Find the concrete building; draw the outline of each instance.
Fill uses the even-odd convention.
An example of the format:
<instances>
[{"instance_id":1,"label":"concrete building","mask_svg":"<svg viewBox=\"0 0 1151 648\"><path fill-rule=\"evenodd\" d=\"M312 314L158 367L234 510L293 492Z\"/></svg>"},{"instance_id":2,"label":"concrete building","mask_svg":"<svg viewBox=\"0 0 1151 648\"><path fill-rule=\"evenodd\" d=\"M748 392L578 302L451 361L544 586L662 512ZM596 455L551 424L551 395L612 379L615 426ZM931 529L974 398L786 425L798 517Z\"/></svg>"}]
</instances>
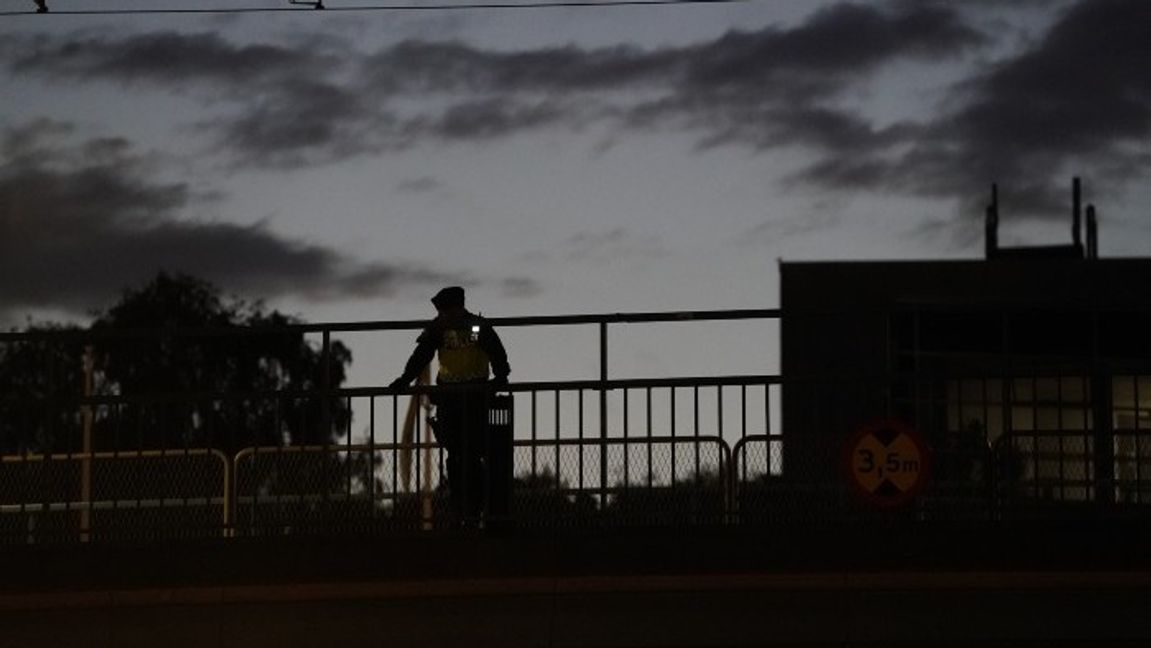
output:
<instances>
[{"instance_id":1,"label":"concrete building","mask_svg":"<svg viewBox=\"0 0 1151 648\"><path fill-rule=\"evenodd\" d=\"M994 195L988 210L986 259L966 261L819 262L781 263L783 414L785 475L796 482L843 483L843 445L852 432L870 421L892 417L912 424L934 449L937 486L950 479L1012 482L1032 499L1071 502L1146 502L1144 474L1151 475L1151 449L1140 443L1139 429L1151 428L1151 268L1150 258L1100 259L1097 254L1093 207L1088 207L1086 246L1082 243L1078 182L1073 199L1071 245L1004 249L997 244L998 210ZM987 458L963 461L955 457L979 449Z\"/></svg>"}]
</instances>

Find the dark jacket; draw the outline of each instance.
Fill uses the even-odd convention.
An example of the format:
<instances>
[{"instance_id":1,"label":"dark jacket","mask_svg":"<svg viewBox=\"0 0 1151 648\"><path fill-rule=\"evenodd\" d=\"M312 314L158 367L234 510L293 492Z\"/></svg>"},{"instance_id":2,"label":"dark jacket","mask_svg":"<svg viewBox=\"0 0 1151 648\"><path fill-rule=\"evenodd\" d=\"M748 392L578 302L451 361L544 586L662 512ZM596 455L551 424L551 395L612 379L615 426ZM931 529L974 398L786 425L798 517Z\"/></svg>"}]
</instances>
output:
<instances>
[{"instance_id":1,"label":"dark jacket","mask_svg":"<svg viewBox=\"0 0 1151 648\"><path fill-rule=\"evenodd\" d=\"M461 316L452 317L441 315L436 317L418 338L416 348L407 362L403 374L397 382L408 385L438 352L441 360L441 370L436 383L482 382L487 379L487 364L496 379L505 381L510 372L506 351L498 335L485 319L465 310ZM483 363L483 375L479 375L479 363ZM466 368L461 372L457 371L460 366Z\"/></svg>"}]
</instances>

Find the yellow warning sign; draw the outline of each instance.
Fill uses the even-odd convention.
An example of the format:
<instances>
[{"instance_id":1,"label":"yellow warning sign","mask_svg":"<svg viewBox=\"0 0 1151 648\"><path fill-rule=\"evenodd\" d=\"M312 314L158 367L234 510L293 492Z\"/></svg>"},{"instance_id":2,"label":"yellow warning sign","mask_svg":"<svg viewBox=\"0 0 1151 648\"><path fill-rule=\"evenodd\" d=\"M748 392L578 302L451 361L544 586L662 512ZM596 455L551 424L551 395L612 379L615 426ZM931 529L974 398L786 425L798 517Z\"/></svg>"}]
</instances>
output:
<instances>
[{"instance_id":1,"label":"yellow warning sign","mask_svg":"<svg viewBox=\"0 0 1151 648\"><path fill-rule=\"evenodd\" d=\"M930 454L929 449L920 436L908 425L898 420L885 420L863 426L850 438L845 448L845 463L849 479L857 492L868 502L882 506L896 506L907 502L923 489L928 477Z\"/></svg>"}]
</instances>

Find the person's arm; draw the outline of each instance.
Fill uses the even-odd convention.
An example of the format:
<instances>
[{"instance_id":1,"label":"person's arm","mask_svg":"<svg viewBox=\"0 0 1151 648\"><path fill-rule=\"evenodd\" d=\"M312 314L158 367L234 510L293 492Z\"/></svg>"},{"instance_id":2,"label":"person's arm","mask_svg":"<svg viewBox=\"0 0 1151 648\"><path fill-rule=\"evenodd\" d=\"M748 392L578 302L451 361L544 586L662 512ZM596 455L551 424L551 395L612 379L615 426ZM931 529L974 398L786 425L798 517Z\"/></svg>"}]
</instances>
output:
<instances>
[{"instance_id":1,"label":"person's arm","mask_svg":"<svg viewBox=\"0 0 1151 648\"><path fill-rule=\"evenodd\" d=\"M416 348L408 360L402 375L389 385L389 389L398 389L407 387L432 360L438 346L438 335L430 328L425 330L418 339Z\"/></svg>"},{"instance_id":2,"label":"person's arm","mask_svg":"<svg viewBox=\"0 0 1151 648\"><path fill-rule=\"evenodd\" d=\"M499 336L491 326L485 323L481 329L479 340L479 345L489 357L493 375L496 381L506 383L510 370L506 351Z\"/></svg>"}]
</instances>

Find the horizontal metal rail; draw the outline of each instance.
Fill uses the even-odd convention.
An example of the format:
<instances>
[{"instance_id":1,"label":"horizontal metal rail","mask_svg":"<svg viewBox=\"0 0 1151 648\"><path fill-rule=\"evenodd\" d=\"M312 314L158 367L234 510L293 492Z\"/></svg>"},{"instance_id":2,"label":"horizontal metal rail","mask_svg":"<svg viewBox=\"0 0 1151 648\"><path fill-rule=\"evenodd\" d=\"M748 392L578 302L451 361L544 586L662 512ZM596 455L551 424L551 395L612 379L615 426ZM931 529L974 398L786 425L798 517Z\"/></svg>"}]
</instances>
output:
<instances>
[{"instance_id":1,"label":"horizontal metal rail","mask_svg":"<svg viewBox=\"0 0 1151 648\"><path fill-rule=\"evenodd\" d=\"M235 507L265 505L335 503L355 501L386 502L427 493L426 489L436 490L445 478L437 469L432 483L417 483L415 490L384 490L362 489L357 492L296 492L292 493L255 491L249 494L246 487L259 486L256 480L246 483L245 464L260 459L271 461L321 455L361 455L373 458L390 453L439 452L442 448L436 444L410 443L406 444L369 444L253 447L240 450L233 459L235 479L231 501ZM726 503L730 480L731 450L722 438L711 436L687 437L645 437L639 438L514 440L513 449L530 452L560 453L564 449L575 449L580 455L591 450L605 453L612 448L626 452L635 448L646 450L663 446L684 446L682 460L695 459L691 451L702 446L712 446L716 451L714 464L716 479ZM625 470L621 478L604 486L601 482L579 485L557 465L548 466L554 471L538 471L535 462L525 462L512 470L522 482L520 489L528 488L538 493L593 496L601 508L607 506L611 497L646 490L650 491L677 487L676 473L679 466L672 465L665 479L655 480L629 479L630 473ZM712 462L702 462L686 472L694 479L701 478L700 468L711 468ZM625 455L607 463L617 468L627 462ZM692 481L680 480L678 488L689 489ZM231 519L240 519L238 511L234 511Z\"/></svg>"},{"instance_id":2,"label":"horizontal metal rail","mask_svg":"<svg viewBox=\"0 0 1151 648\"><path fill-rule=\"evenodd\" d=\"M832 408L842 390L872 390L867 410L901 410L924 435L945 444L964 422L964 396L951 396L942 383L963 377L915 367L790 376L767 374L614 380L608 373L607 326L640 323L798 319L843 314L837 311L760 309L488 318L497 327L598 325L600 372L597 380L516 383L487 389L513 395L515 449L534 480L549 474L553 482L534 484L606 510L613 497L636 490L663 495L662 489L690 485L680 475L722 490L725 512L738 519L745 496L758 498L756 506L779 506L782 496L801 514L806 496L835 507L846 478L828 461L813 468L811 460L835 445L831 438L851 431L819 428L823 408ZM3 461L99 461L103 457L195 455L195 448L150 449L171 443L225 448L223 495L223 527L230 532L242 526L236 515L258 504L304 504L297 509L354 501L361 512L376 512L376 504L395 505L422 487L441 485L442 451L430 439L426 413L418 413L401 443L399 416L407 398L448 394L473 387L420 386L396 390L379 387L340 388L318 376L308 390L186 391L176 393L71 395L75 385L57 391L58 397L5 403L41 427L11 424L17 437L9 448L37 447L35 434L55 425L47 434L60 448L87 447L75 442L83 409L92 412L99 449L123 447L119 452L55 454L46 459L29 454ZM1051 437L1077 440L1055 448L1039 447L1042 433L1016 432L1002 437L986 458L954 454L946 486L924 492L924 499L975 499L986 492L989 511L1002 502L992 498L1007 478L998 468L1012 451L1007 439L1017 439L1031 465L1083 466L1051 475L1037 471L1027 479L1041 491L1054 478L1063 489L1095 487L1090 444L1104 437L1078 430ZM238 337L321 334L323 343L306 342L329 363L334 333L422 330L428 319L384 322L336 322L285 326L0 333L0 343L47 342L92 344L98 353L104 340ZM788 428L788 436L802 451L787 456L779 427L782 390L796 384L811 395L811 429ZM1004 414L1003 430L1011 430L1009 384L1002 382L1000 401L993 402L984 383L981 401L984 445L991 409ZM1026 403L1033 412L1045 407L1089 409L1093 396L1060 394L1054 400L1036 395ZM434 476L421 486L421 474L401 476L401 456L407 453L417 471L433 461ZM1142 491L1142 457L1117 456L1134 467L1123 487ZM875 313L951 312L944 306L876 308ZM1042 304L988 307L987 312L1016 313L1045 312ZM58 495L62 486L40 498L48 511L75 505ZM168 499L150 496L143 483L135 507L163 506ZM91 497L80 506L97 511L114 498ZM295 445L309 439L344 439L327 445ZM78 346L68 348L60 363L76 362ZM995 379L1008 381L1010 367L997 367ZM915 349L917 361L933 360L930 350ZM783 466L784 459L801 455L806 461ZM329 414L334 408L342 413L337 426ZM1094 363L1081 369L1086 377L1098 368ZM816 475L795 474L795 465ZM963 312L982 311L965 303ZM1027 369L1041 376L1041 366Z\"/></svg>"},{"instance_id":3,"label":"horizontal metal rail","mask_svg":"<svg viewBox=\"0 0 1151 648\"><path fill-rule=\"evenodd\" d=\"M373 511L378 503L403 496L420 497L419 489L411 493L370 491L277 493L259 491L257 482L249 485L258 489L250 494L238 487L248 460L317 456L345 456L359 454L374 458L384 453L438 451L440 446L424 443L404 444L363 444L253 447L242 449L229 458L215 449L195 449L84 454L20 455L0 457L0 464L8 466L76 462L81 460L152 458L181 460L209 456L222 460L228 479L220 496L153 497L143 493L134 498L117 500L64 501L52 500L0 505L0 514L26 514L159 508L190 508L200 506L222 506L224 511L220 530L230 537L237 528L237 508L243 506L302 503L311 505L358 501L371 502ZM791 484L773 479L769 446L786 442L783 434L748 435L731 446L722 438L711 436L687 437L651 437L591 439L516 440L513 446L522 451L549 450L564 448L577 450L636 447L643 448L671 445L710 445L717 449L714 459L717 475L714 484L721 499L724 519L740 520L745 491L755 484L783 486L787 497L826 496L828 486ZM619 480L603 490L597 483L581 487L561 481L553 474L545 491L563 495L595 495L606 508L607 497L632 492L674 492L676 488L692 491L692 481L684 481L677 488L674 481ZM1046 439L1056 439L1069 433L1046 431L1033 434L1019 433L1001 438L992 454L1002 453L1008 443L1034 436ZM766 445L759 470L748 471L743 463L748 461L749 449L758 443ZM1085 487L1091 484L1090 479L1074 478L1055 485ZM1067 455L1076 459L1090 458L1090 453L1078 452ZM1028 480L1028 485L1049 483L1049 478ZM87 533L93 530L76 527L76 533ZM1134 436L1136 432L1123 432L1117 436ZM766 504L778 510L780 502ZM1141 493L1144 484L1133 484ZM696 469L695 478L703 475ZM1079 430L1072 436L1083 436Z\"/></svg>"},{"instance_id":4,"label":"horizontal metal rail","mask_svg":"<svg viewBox=\"0 0 1151 648\"><path fill-rule=\"evenodd\" d=\"M871 307L854 306L849 310L829 308L749 309L704 310L492 317L486 319L494 326L505 327L586 325L769 319L842 316L846 314L947 313L982 313L1011 315L1068 312L1066 305L1046 300L1037 300L1032 303L972 303L966 300L961 303L875 305ZM418 330L428 326L430 319L411 320L345 321L288 324L272 327L190 327L116 328L21 331L0 331L0 342L51 340L64 341L80 341L198 337L224 337L273 336L279 334L336 333L383 331ZM1087 313L1128 313L1151 314L1151 305L1133 304L1127 306L1093 306Z\"/></svg>"},{"instance_id":5,"label":"horizontal metal rail","mask_svg":"<svg viewBox=\"0 0 1151 648\"><path fill-rule=\"evenodd\" d=\"M273 327L173 327L151 328L108 328L89 330L14 331L0 332L0 342L49 340L68 341L79 341L140 338L219 337L274 336L278 334L367 332L374 331L419 330L429 325L430 319L410 320L310 323L291 324ZM737 310L680 311L676 312L640 312L605 314L505 317L486 318L493 326L508 327L670 322L763 319L778 319L783 313L778 309L745 309Z\"/></svg>"},{"instance_id":6,"label":"horizontal metal rail","mask_svg":"<svg viewBox=\"0 0 1151 648\"><path fill-rule=\"evenodd\" d=\"M1107 489L1136 495L1136 501L1151 501L1138 496L1144 493L1151 493L1151 472L1144 478L1143 465L1151 471L1151 430L1109 430L1102 436L1091 430L1053 430L1013 431L998 438L991 448L993 489L997 497L1014 505L1052 501L1093 503L1100 491ZM1111 460L1121 470L1106 477L1096 474L1095 465L1099 452L1095 446L1099 442L1112 443ZM1124 440L1134 441L1136 451L1127 457L1114 453L1114 447ZM1068 442L1075 442L1071 448L1066 447ZM1121 469L1129 467L1130 474Z\"/></svg>"},{"instance_id":7,"label":"horizontal metal rail","mask_svg":"<svg viewBox=\"0 0 1151 648\"><path fill-rule=\"evenodd\" d=\"M0 502L0 515L38 515L48 513L75 513L79 515L73 530L80 542L86 542L95 531L91 516L97 512L142 511L220 506L221 512L218 528L223 534L231 527L233 462L224 452L213 448L184 448L178 449L141 450L37 454L33 453L0 456L0 468L16 471L16 478L26 483L29 471L72 465L78 467L78 474L70 475L71 479L53 481L50 490L57 493L70 484L81 492L80 498L54 499L50 493L34 501ZM138 461L171 460L177 463L206 457L218 460L221 472L217 494L158 495L145 491L126 497L95 497L91 495L105 480L94 476L94 465L126 463L133 466L128 472L135 470ZM28 484L0 488L0 501L6 500Z\"/></svg>"},{"instance_id":8,"label":"horizontal metal rail","mask_svg":"<svg viewBox=\"0 0 1151 648\"><path fill-rule=\"evenodd\" d=\"M184 403L200 401L218 401L235 402L265 399L298 399L324 397L334 398L361 397L382 397L437 394L477 390L477 385L414 385L400 389L392 389L385 387L365 387L300 390L261 390L241 392L209 391L124 395L97 395L67 400L69 405L114 405L144 403ZM515 382L504 385L490 385L485 388L491 392L532 392L621 390L651 388L689 388L694 387L783 385L783 379L777 374L756 374L731 376L693 376L689 377L562 381ZM841 380L859 380L859 376L843 376ZM829 380L825 377L817 379L823 382ZM53 402L47 398L41 402Z\"/></svg>"},{"instance_id":9,"label":"horizontal metal rail","mask_svg":"<svg viewBox=\"0 0 1151 648\"><path fill-rule=\"evenodd\" d=\"M211 448L191 448L177 449L133 450L107 451L88 453L81 452L69 453L52 453L48 454L28 453L0 455L0 464L12 464L40 462L115 459L142 459L213 455L227 463L227 457L222 451Z\"/></svg>"},{"instance_id":10,"label":"horizontal metal rail","mask_svg":"<svg viewBox=\"0 0 1151 648\"><path fill-rule=\"evenodd\" d=\"M184 498L164 498L117 500L103 500L75 501L10 504L0 505L0 514L17 514L41 512L78 512L84 510L122 510L191 507L212 506L228 506L228 500L224 497L188 497ZM92 529L80 529L80 531L89 531Z\"/></svg>"}]
</instances>

